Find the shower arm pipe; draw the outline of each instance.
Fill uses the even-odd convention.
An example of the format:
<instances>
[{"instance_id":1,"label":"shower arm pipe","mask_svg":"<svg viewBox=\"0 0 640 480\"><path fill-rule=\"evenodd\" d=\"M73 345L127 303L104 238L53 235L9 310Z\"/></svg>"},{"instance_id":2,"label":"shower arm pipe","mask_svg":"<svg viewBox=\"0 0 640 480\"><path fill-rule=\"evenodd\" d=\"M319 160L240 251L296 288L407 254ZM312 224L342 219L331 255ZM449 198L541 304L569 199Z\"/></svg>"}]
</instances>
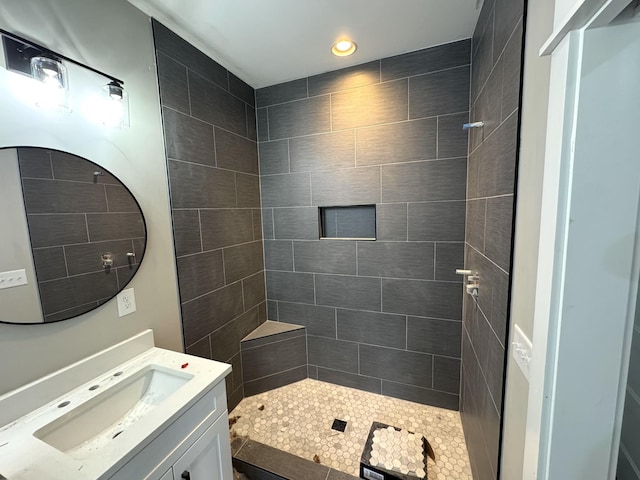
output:
<instances>
[{"instance_id":1,"label":"shower arm pipe","mask_svg":"<svg viewBox=\"0 0 640 480\"><path fill-rule=\"evenodd\" d=\"M122 86L124 85L124 81L106 73L61 54L58 53L50 49L32 41L3 29L0 29L0 35L4 36L38 50L42 53L48 54L54 57L71 63L98 74Z\"/></svg>"},{"instance_id":2,"label":"shower arm pipe","mask_svg":"<svg viewBox=\"0 0 640 480\"><path fill-rule=\"evenodd\" d=\"M473 128L480 128L484 127L484 122L482 121L479 121L475 122L467 123L463 124L463 130L467 130Z\"/></svg>"}]
</instances>

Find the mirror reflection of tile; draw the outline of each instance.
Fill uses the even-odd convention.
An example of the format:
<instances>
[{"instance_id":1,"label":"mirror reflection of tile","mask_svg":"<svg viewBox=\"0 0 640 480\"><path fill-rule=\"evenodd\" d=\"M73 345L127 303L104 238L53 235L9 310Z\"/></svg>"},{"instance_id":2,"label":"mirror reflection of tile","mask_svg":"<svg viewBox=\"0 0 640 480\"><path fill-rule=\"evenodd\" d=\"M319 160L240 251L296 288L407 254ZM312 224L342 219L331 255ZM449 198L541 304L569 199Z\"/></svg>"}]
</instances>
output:
<instances>
[{"instance_id":1,"label":"mirror reflection of tile","mask_svg":"<svg viewBox=\"0 0 640 480\"><path fill-rule=\"evenodd\" d=\"M115 177L103 168L85 159L68 153L40 148L18 148L18 158L31 244L45 323L71 318L96 308L117 294L133 277L143 256L145 247L145 222L138 204L127 188Z\"/></svg>"}]
</instances>

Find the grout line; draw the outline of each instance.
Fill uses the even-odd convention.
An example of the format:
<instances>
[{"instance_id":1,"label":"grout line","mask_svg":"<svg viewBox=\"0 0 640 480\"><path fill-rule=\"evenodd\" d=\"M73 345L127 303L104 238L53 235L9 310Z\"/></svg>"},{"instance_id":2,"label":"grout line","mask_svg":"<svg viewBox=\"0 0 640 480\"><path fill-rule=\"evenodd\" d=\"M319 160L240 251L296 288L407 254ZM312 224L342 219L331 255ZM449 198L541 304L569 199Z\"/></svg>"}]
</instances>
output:
<instances>
[{"instance_id":1,"label":"grout line","mask_svg":"<svg viewBox=\"0 0 640 480\"><path fill-rule=\"evenodd\" d=\"M265 143L271 141L273 142L286 140L287 138L292 139L329 135L335 132L343 132L356 129L358 130L378 128L378 127L398 125L416 122L431 119L436 119L439 117L444 117L468 114L471 110L464 110L462 111L454 112L441 115L434 115L412 118L408 120L401 120L379 123L368 125L346 127L332 131L324 131L315 133L311 133L303 135L293 135L289 137L273 138L275 139L267 140L257 143ZM200 122L209 124L208 122L195 118ZM238 134L234 132L226 130L230 133ZM183 112L175 111L183 115Z\"/></svg>"},{"instance_id":2,"label":"grout line","mask_svg":"<svg viewBox=\"0 0 640 480\"><path fill-rule=\"evenodd\" d=\"M245 383L249 383L258 381L266 379L272 377L298 369L304 365L297 365L299 366L292 367L275 373L256 378L246 381L245 382L243 377L243 384Z\"/></svg>"},{"instance_id":3,"label":"grout line","mask_svg":"<svg viewBox=\"0 0 640 480\"><path fill-rule=\"evenodd\" d=\"M267 141L270 141L271 139L270 131L269 112L269 107L265 107L267 124Z\"/></svg>"},{"instance_id":4,"label":"grout line","mask_svg":"<svg viewBox=\"0 0 640 480\"><path fill-rule=\"evenodd\" d=\"M204 253L209 253L217 251L221 251L225 249L234 248L234 247L243 246L262 241L263 240L251 240L246 242L229 245L226 245L211 249L201 251L178 256L178 259L200 255Z\"/></svg>"},{"instance_id":5,"label":"grout line","mask_svg":"<svg viewBox=\"0 0 640 480\"><path fill-rule=\"evenodd\" d=\"M275 208L271 208L271 215L272 231L273 239L276 239L275 224Z\"/></svg>"},{"instance_id":6,"label":"grout line","mask_svg":"<svg viewBox=\"0 0 640 480\"><path fill-rule=\"evenodd\" d=\"M200 253L204 252L203 238L202 231L201 213L200 209L197 209L198 221L199 236L200 242L200 252L196 253Z\"/></svg>"},{"instance_id":7,"label":"grout line","mask_svg":"<svg viewBox=\"0 0 640 480\"><path fill-rule=\"evenodd\" d=\"M434 355L431 355L432 360L431 377L431 389L434 389L434 385L435 367L435 359Z\"/></svg>"},{"instance_id":8,"label":"grout line","mask_svg":"<svg viewBox=\"0 0 640 480\"><path fill-rule=\"evenodd\" d=\"M407 92L407 120L410 120L410 78L408 77L406 78Z\"/></svg>"},{"instance_id":9,"label":"grout line","mask_svg":"<svg viewBox=\"0 0 640 480\"><path fill-rule=\"evenodd\" d=\"M171 111L189 119L190 120L194 120L196 121L218 129L241 138L242 139L255 144L260 143L256 140L254 140L236 132L223 127L217 124L214 124L208 121L196 116L191 116L181 111L166 105L162 105L162 108ZM246 121L245 123L245 129L246 127Z\"/></svg>"},{"instance_id":10,"label":"grout line","mask_svg":"<svg viewBox=\"0 0 640 480\"><path fill-rule=\"evenodd\" d=\"M293 240L292 240L287 241L291 244L292 266L293 272L296 272L295 265L295 251L293 243Z\"/></svg>"},{"instance_id":11,"label":"grout line","mask_svg":"<svg viewBox=\"0 0 640 480\"><path fill-rule=\"evenodd\" d=\"M238 172L234 172L234 177L233 175L234 180L234 184L235 200L235 204L236 202L235 208L238 208L238 185L237 178Z\"/></svg>"},{"instance_id":12,"label":"grout line","mask_svg":"<svg viewBox=\"0 0 640 480\"><path fill-rule=\"evenodd\" d=\"M441 118L437 117L436 122L436 159L438 159L440 158L439 147L439 141L440 119Z\"/></svg>"},{"instance_id":13,"label":"grout line","mask_svg":"<svg viewBox=\"0 0 640 480\"><path fill-rule=\"evenodd\" d=\"M87 237L88 243L92 243L89 231L88 222L88 217L87 213L83 213L85 224Z\"/></svg>"},{"instance_id":14,"label":"grout line","mask_svg":"<svg viewBox=\"0 0 640 480\"><path fill-rule=\"evenodd\" d=\"M405 217L406 227L406 240L408 243L409 239L409 202L408 202L404 205L406 205L406 213ZM465 202L466 204L466 199Z\"/></svg>"},{"instance_id":15,"label":"grout line","mask_svg":"<svg viewBox=\"0 0 640 480\"><path fill-rule=\"evenodd\" d=\"M435 240L433 243L433 250L434 248L433 255L434 261L433 266L434 264L433 271L433 277L435 281L436 279L436 271L437 253L437 248Z\"/></svg>"},{"instance_id":16,"label":"grout line","mask_svg":"<svg viewBox=\"0 0 640 480\"><path fill-rule=\"evenodd\" d=\"M405 315L405 349L408 350L408 324L409 322L408 317L409 319L408 315Z\"/></svg>"},{"instance_id":17,"label":"grout line","mask_svg":"<svg viewBox=\"0 0 640 480\"><path fill-rule=\"evenodd\" d=\"M192 165L205 168L236 173L240 173L246 175L254 177L258 177L261 175L258 173L253 173L235 170L230 169L213 165L210 165L201 163L193 162L167 157L167 160L178 163ZM179 209L178 207L173 209Z\"/></svg>"},{"instance_id":18,"label":"grout line","mask_svg":"<svg viewBox=\"0 0 640 480\"><path fill-rule=\"evenodd\" d=\"M314 301L313 305L317 305L316 290L316 274L313 274L313 283Z\"/></svg>"},{"instance_id":19,"label":"grout line","mask_svg":"<svg viewBox=\"0 0 640 480\"><path fill-rule=\"evenodd\" d=\"M222 269L224 285L226 286L227 284L226 276L225 259L224 248L221 248L222 265ZM243 313L244 311L244 294L243 296Z\"/></svg>"},{"instance_id":20,"label":"grout line","mask_svg":"<svg viewBox=\"0 0 640 480\"><path fill-rule=\"evenodd\" d=\"M189 108L189 116L192 116L192 109L191 94L190 89L189 72L189 68L183 65L186 71L187 89ZM173 60L170 56L169 59Z\"/></svg>"},{"instance_id":21,"label":"grout line","mask_svg":"<svg viewBox=\"0 0 640 480\"><path fill-rule=\"evenodd\" d=\"M63 256L65 265L66 276L69 277L70 277L68 265L67 255L66 251L66 247L64 244L62 247L63 252ZM40 284L45 282L41 281L37 283Z\"/></svg>"}]
</instances>

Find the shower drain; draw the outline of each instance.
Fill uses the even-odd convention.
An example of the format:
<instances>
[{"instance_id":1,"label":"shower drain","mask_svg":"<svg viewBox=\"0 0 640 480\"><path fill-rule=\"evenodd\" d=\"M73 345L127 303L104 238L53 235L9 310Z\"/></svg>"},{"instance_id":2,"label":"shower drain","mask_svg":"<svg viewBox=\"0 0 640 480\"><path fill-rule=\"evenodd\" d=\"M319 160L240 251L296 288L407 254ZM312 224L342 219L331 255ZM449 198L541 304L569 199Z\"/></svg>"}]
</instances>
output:
<instances>
[{"instance_id":1,"label":"shower drain","mask_svg":"<svg viewBox=\"0 0 640 480\"><path fill-rule=\"evenodd\" d=\"M346 428L347 424L347 422L343 420L335 419L334 420L331 428L334 430L341 432L344 432Z\"/></svg>"}]
</instances>

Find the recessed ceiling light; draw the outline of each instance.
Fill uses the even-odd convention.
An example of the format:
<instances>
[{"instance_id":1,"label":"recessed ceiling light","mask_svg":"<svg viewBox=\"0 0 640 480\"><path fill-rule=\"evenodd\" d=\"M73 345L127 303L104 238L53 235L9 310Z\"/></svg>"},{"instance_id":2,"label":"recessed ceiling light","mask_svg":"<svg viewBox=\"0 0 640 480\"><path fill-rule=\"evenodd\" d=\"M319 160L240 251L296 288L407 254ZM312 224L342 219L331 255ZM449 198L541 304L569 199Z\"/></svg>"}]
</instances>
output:
<instances>
[{"instance_id":1,"label":"recessed ceiling light","mask_svg":"<svg viewBox=\"0 0 640 480\"><path fill-rule=\"evenodd\" d=\"M334 43L331 49L332 53L337 56L347 56L353 54L356 50L357 46L354 42L348 39L341 39Z\"/></svg>"}]
</instances>

